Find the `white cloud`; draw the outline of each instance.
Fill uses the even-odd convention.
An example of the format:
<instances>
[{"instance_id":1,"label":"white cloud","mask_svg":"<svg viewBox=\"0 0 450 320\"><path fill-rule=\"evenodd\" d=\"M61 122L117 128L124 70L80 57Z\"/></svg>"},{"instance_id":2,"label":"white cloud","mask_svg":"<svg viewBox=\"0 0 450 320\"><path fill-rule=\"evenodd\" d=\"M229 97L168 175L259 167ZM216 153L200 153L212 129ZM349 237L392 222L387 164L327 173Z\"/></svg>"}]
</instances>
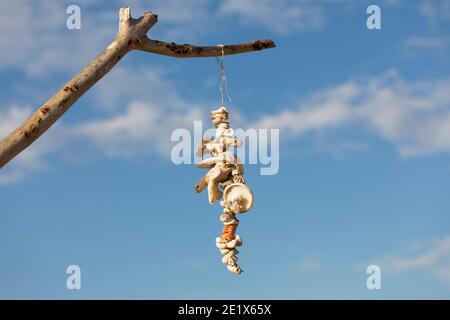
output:
<instances>
[{"instance_id":1,"label":"white cloud","mask_svg":"<svg viewBox=\"0 0 450 320\"><path fill-rule=\"evenodd\" d=\"M100 7L101 1L81 1L81 30L67 30L66 25L66 6L72 3L62 1L44 0L38 2L29 0L3 2L0 16L0 69L14 67L22 70L30 77L41 77L48 74L77 72L113 40L117 30L118 20L118 7L125 4L118 3ZM204 36L217 32L225 23L232 24L228 18L237 17L242 26L255 24L273 32L286 34L299 31L315 29L323 24L324 16L320 6L306 1L297 2L266 0L256 2L227 0L221 5L214 6L210 1L204 0L183 1L179 0L164 0L166 1L137 2L132 5L133 15L137 16L148 10L152 10L159 15L160 21L152 32L167 41L194 41Z\"/></svg>"},{"instance_id":2,"label":"white cloud","mask_svg":"<svg viewBox=\"0 0 450 320\"><path fill-rule=\"evenodd\" d=\"M308 257L310 258L306 258L299 261L294 264L295 268L296 268L303 272L314 272L323 269L323 264L319 259L312 257Z\"/></svg>"},{"instance_id":3,"label":"white cloud","mask_svg":"<svg viewBox=\"0 0 450 320\"><path fill-rule=\"evenodd\" d=\"M354 83L349 82L341 85L312 94L305 106L295 109L284 110L277 114L265 116L252 125L252 127L263 128L277 128L285 130L292 136L299 136L309 131L318 130L326 128L337 127L352 119L353 111L350 106L351 100L355 96L358 89Z\"/></svg>"},{"instance_id":4,"label":"white cloud","mask_svg":"<svg viewBox=\"0 0 450 320\"><path fill-rule=\"evenodd\" d=\"M199 108L195 107L184 110L174 111L170 112L163 107L152 103L132 102L124 113L77 125L69 129L72 136L92 143L107 156L125 157L140 154L150 154L156 151L165 157L170 156L170 151L172 144L170 137L171 132L176 128L191 128L194 121L202 119L202 115Z\"/></svg>"},{"instance_id":5,"label":"white cloud","mask_svg":"<svg viewBox=\"0 0 450 320\"><path fill-rule=\"evenodd\" d=\"M409 270L425 268L438 265L443 261L450 257L450 237L446 237L435 241L429 248L419 255L407 258L403 258L398 256L394 256L388 259L386 263L392 268L399 271L405 271Z\"/></svg>"},{"instance_id":6,"label":"white cloud","mask_svg":"<svg viewBox=\"0 0 450 320\"><path fill-rule=\"evenodd\" d=\"M403 40L402 47L402 54L406 57L419 57L423 55L430 59L438 58L442 65L448 66L449 61L450 41L448 34L448 24L450 21L450 2L446 0L424 0L413 3L410 1L403 1L401 5L410 7L422 17L423 21L420 34L410 35Z\"/></svg>"},{"instance_id":7,"label":"white cloud","mask_svg":"<svg viewBox=\"0 0 450 320\"><path fill-rule=\"evenodd\" d=\"M423 15L424 17L428 18L431 23L436 23L442 20L450 20L450 2L446 0L425 0L420 2L419 7L419 13Z\"/></svg>"},{"instance_id":8,"label":"white cloud","mask_svg":"<svg viewBox=\"0 0 450 320\"><path fill-rule=\"evenodd\" d=\"M159 15L162 29L156 31L166 37L179 41L195 39L206 34L211 34L218 31L223 24L237 21L243 27L256 26L277 34L291 34L297 32L315 30L323 26L327 19L324 9L324 5L341 2L337 0L329 0L322 3L305 0L294 1L288 0L260 0L256 1L246 0L225 0L217 4L207 0L193 0L189 1L177 0L167 0L145 3L146 6ZM140 10L145 5L140 4Z\"/></svg>"},{"instance_id":9,"label":"white cloud","mask_svg":"<svg viewBox=\"0 0 450 320\"><path fill-rule=\"evenodd\" d=\"M17 170L19 169L12 170L4 169L8 171L0 173L0 186L3 186L13 184L26 178L26 174L25 174L24 170Z\"/></svg>"},{"instance_id":10,"label":"white cloud","mask_svg":"<svg viewBox=\"0 0 450 320\"><path fill-rule=\"evenodd\" d=\"M321 90L307 97L299 108L284 110L277 114L267 115L253 123L257 127L278 127L284 129L287 137L294 138L310 133L338 130L347 125L353 125L371 128L373 132L398 146L400 152L408 156L450 151L449 79L442 79L413 83L404 83L400 78L378 77L365 82L349 81L328 89ZM96 120L69 126L60 123L51 129L0 173L0 182L8 183L24 178L31 172L45 168L45 154L57 152L62 153L79 140L86 140L107 156L131 156L153 149L162 154L167 154L168 145L165 139L171 127L191 127L193 119L199 119L204 115L197 105L184 101L171 84L165 80L168 71L148 67L131 69L117 66L95 88L92 97L103 114ZM65 2L44 0L38 3L31 1L13 1L3 4L0 16L0 68L15 67L23 69L28 75L35 76L51 75L57 72L77 71L115 37L117 26L117 10L109 7L100 11L85 10L92 2L82 1L82 31L70 31L65 28ZM308 1L281 1L267 0L256 2L228 0L219 5L217 12L208 0L187 1L171 0L133 5L134 17L146 10L151 9L160 15L160 21L156 27L166 36L184 37L190 34L214 33L217 25L235 16L241 24L253 24L281 34L314 29L321 26L326 19L323 9L324 4L341 2L332 0L319 3ZM13 106L1 109L0 136L9 133L32 112L32 108ZM361 144L350 141L337 141L332 145L350 149L359 149ZM232 118L240 120L233 123L249 123L235 111ZM421 44L417 38L411 44ZM144 100L152 103L138 102Z\"/></svg>"},{"instance_id":11,"label":"white cloud","mask_svg":"<svg viewBox=\"0 0 450 320\"><path fill-rule=\"evenodd\" d=\"M422 37L418 36L413 36L407 39L406 38L405 45L408 47L418 48L431 49L439 49L448 46L450 43L450 38L446 37L438 36L431 36L427 37L423 36Z\"/></svg>"},{"instance_id":12,"label":"white cloud","mask_svg":"<svg viewBox=\"0 0 450 320\"><path fill-rule=\"evenodd\" d=\"M82 4L82 30L68 30L65 24L66 16L66 5L61 1L44 0L39 2L33 1L13 1L2 3L2 10L0 10L0 48L0 68L11 67L16 67L23 70L30 76L42 76L47 73L62 72L76 72L112 40L115 35L117 27L117 12L109 14L105 12L91 16L84 16L83 8L88 7L87 3Z\"/></svg>"},{"instance_id":13,"label":"white cloud","mask_svg":"<svg viewBox=\"0 0 450 320\"><path fill-rule=\"evenodd\" d=\"M412 36L407 38L403 43L402 48L403 52L402 52L405 57L416 57L421 55L425 56L429 59L436 56L443 65L448 65L449 60L450 42L450 38L447 34L443 35L437 34L438 35L418 36Z\"/></svg>"},{"instance_id":14,"label":"white cloud","mask_svg":"<svg viewBox=\"0 0 450 320\"><path fill-rule=\"evenodd\" d=\"M151 10L159 15L159 21L157 26L154 31L167 41L186 42L195 40L205 35L216 31L218 20L212 9L212 2L207 0L192 0L188 1L182 0L167 0L163 1L144 2L141 6L141 10Z\"/></svg>"},{"instance_id":15,"label":"white cloud","mask_svg":"<svg viewBox=\"0 0 450 320\"><path fill-rule=\"evenodd\" d=\"M31 173L43 170L46 166L46 162L43 158L48 154L60 150L69 140L66 132L60 124L56 124L49 131L21 153L9 164L0 170L0 186L10 184L24 179ZM0 138L4 137L10 133L23 123L32 113L32 108L13 105L3 109L4 111L0 113Z\"/></svg>"},{"instance_id":16,"label":"white cloud","mask_svg":"<svg viewBox=\"0 0 450 320\"><path fill-rule=\"evenodd\" d=\"M176 128L192 128L194 120L201 120L207 116L207 112L201 112L199 105L181 98L177 90L167 79L167 72L157 68L147 66L138 68L132 67L127 68L118 66L96 87L91 96L94 107L100 115L95 119L90 119L70 125L65 123L64 118L59 121L35 142L21 153L0 171L0 185L7 185L27 178L30 174L44 170L47 165L47 158L52 154L56 154L65 161L72 163L77 163L101 157L128 157L154 155L169 157L172 144L170 137L172 130ZM0 108L0 138L4 137L20 125L34 110L30 107L14 105ZM87 148L90 152L84 152Z\"/></svg>"},{"instance_id":17,"label":"white cloud","mask_svg":"<svg viewBox=\"0 0 450 320\"><path fill-rule=\"evenodd\" d=\"M321 5L315 4L311 1L296 1L274 0L262 0L257 2L249 0L225 0L222 5L219 12L220 16L237 16L243 25L256 25L261 26L276 33L283 34L287 34L299 31L311 30L315 30L319 28L324 24L325 16Z\"/></svg>"},{"instance_id":18,"label":"white cloud","mask_svg":"<svg viewBox=\"0 0 450 320\"><path fill-rule=\"evenodd\" d=\"M415 82L405 82L394 73L362 81L348 81L330 88L320 90L305 97L298 108L283 110L278 113L266 115L252 123L236 111L233 115L235 126L242 124L246 127L265 128L278 128L282 130L281 139L293 140L308 134L322 138L327 132L332 141L322 141L323 146L331 148L331 152L338 153L367 149L367 141L353 141L347 137L340 139L338 134L340 130L345 130L355 136L362 137L361 133L371 133L388 141L396 146L400 154L406 156L417 156L450 151L450 79L446 78ZM175 88L161 80L156 95L146 103L132 97L144 95L138 83L152 82L145 69L138 72L135 79L124 83L121 77L131 71L119 68L116 79L110 78L111 86L104 86L105 94L100 90L96 99L100 101L108 101L108 90L112 90L113 102L126 96L122 105L126 105L125 111L118 108L108 109L99 118L68 126L61 123L52 128L34 144L13 161L12 167L20 169L21 174L14 172L8 177L3 173L3 180L9 182L24 177L28 173L45 167L44 155L57 151L63 155L75 152L65 152L69 149L75 149L77 144L89 145L99 151L99 155L110 157L123 157L144 156L155 152L167 158L171 149L170 134L174 128L191 128L194 120L203 119L206 114L197 104L183 100ZM13 105L3 114L0 132L4 135L11 131L31 112L30 108L19 108Z\"/></svg>"},{"instance_id":19,"label":"white cloud","mask_svg":"<svg viewBox=\"0 0 450 320\"><path fill-rule=\"evenodd\" d=\"M277 114L265 116L253 124L253 127L268 128L279 128L284 132L283 137L293 139L308 133L319 133L326 130L332 132L352 126L355 132L364 132L369 131L394 144L402 155L408 156L429 154L443 152L450 153L450 93L448 89L450 85L450 79L446 78L416 82L405 82L393 73L363 81L349 81L331 88L321 90L305 98L298 108L283 110Z\"/></svg>"},{"instance_id":20,"label":"white cloud","mask_svg":"<svg viewBox=\"0 0 450 320\"><path fill-rule=\"evenodd\" d=\"M402 0L382 0L382 8L384 5L393 6L407 6L411 8L416 12L425 18L431 23L434 24L440 22L440 20L450 20L450 3L446 0L422 0L418 1Z\"/></svg>"},{"instance_id":21,"label":"white cloud","mask_svg":"<svg viewBox=\"0 0 450 320\"><path fill-rule=\"evenodd\" d=\"M38 2L29 0L3 2L0 17L0 68L15 67L23 70L30 76L44 76L48 74L77 72L114 38L117 30L117 8L125 4L117 2L104 6L104 1L81 1L82 26L81 30L68 30L65 25L66 13L66 6L73 3L63 1L43 0ZM284 35L321 28L330 17L326 9L333 10L339 5L350 6L349 2L341 0L313 1L265 0L258 1L244 0L226 0L217 5L205 0L184 1L180 0L167 0L163 1L138 2L131 4L135 17L147 10L152 10L160 15L160 21L152 32L168 41L194 41L206 35L217 33L224 25L229 26L236 22L245 27L253 26ZM447 21L450 17L449 1L427 1L416 7L420 13L432 21ZM433 39L413 39L409 41L411 45L434 46L443 41L437 34Z\"/></svg>"},{"instance_id":22,"label":"white cloud","mask_svg":"<svg viewBox=\"0 0 450 320\"><path fill-rule=\"evenodd\" d=\"M62 1L44 0L38 2L27 0L5 2L0 13L0 69L15 68L24 72L28 77L42 79L49 76L72 74L76 73L112 41L117 31L118 19L118 7L124 4L115 4L111 6L102 6L100 10L94 7L102 2L96 1L80 1L81 13L81 30L68 30L65 25L67 2ZM152 33L161 36L163 40L172 41L195 41L207 34L214 33L225 21L228 16L238 14L229 6L220 12L207 0L182 1L178 0L168 0L168 1L140 2L133 4L133 15L137 16L148 10L152 10L158 14L160 19ZM284 8L285 4L278 4L283 16L266 27L270 30L275 29L297 30L295 21L305 21L296 18L295 7ZM146 80L150 80L153 87L158 83L157 78L163 70L159 69L156 73L149 73ZM274 4L267 2L257 6L262 8L256 11L267 14ZM112 102L115 91L111 89L109 92ZM241 11L238 15L245 21L245 13ZM117 78L120 70L114 70L116 74L111 76ZM288 19L285 12L291 12L292 17ZM133 88L142 88L140 93L145 90L141 85ZM120 85L113 89L120 89Z\"/></svg>"},{"instance_id":23,"label":"white cloud","mask_svg":"<svg viewBox=\"0 0 450 320\"><path fill-rule=\"evenodd\" d=\"M95 108L104 111L115 110L126 104L134 100L147 100L159 105L166 105L166 109L181 109L193 106L181 98L173 84L165 80L170 77L169 71L158 67L149 66L141 67L126 67L116 66L106 77L99 82L93 91L93 96L95 103Z\"/></svg>"},{"instance_id":24,"label":"white cloud","mask_svg":"<svg viewBox=\"0 0 450 320\"><path fill-rule=\"evenodd\" d=\"M21 107L13 105L6 108L6 112L0 114L0 139L6 136L10 133L26 119L31 113L32 109L28 107ZM0 186L14 183L23 179L26 175L23 169L27 161L22 157L17 160L18 164L15 165L14 168L5 168L0 171Z\"/></svg>"},{"instance_id":25,"label":"white cloud","mask_svg":"<svg viewBox=\"0 0 450 320\"><path fill-rule=\"evenodd\" d=\"M14 105L5 108L7 112L3 112L0 117L0 139L6 136L10 133L19 125L24 122L27 117L31 115L32 111L32 107L21 107Z\"/></svg>"},{"instance_id":26,"label":"white cloud","mask_svg":"<svg viewBox=\"0 0 450 320\"><path fill-rule=\"evenodd\" d=\"M96 87L92 97L97 109L103 113L99 119L76 124L68 129L72 137L90 141L106 156L130 157L138 154L143 155L156 152L165 157L170 155L170 134L174 128L192 128L194 120L202 120L206 113L201 111L199 105L182 98L173 84L164 79L169 79L168 72L159 68L151 67L126 68L118 66Z\"/></svg>"},{"instance_id":27,"label":"white cloud","mask_svg":"<svg viewBox=\"0 0 450 320\"><path fill-rule=\"evenodd\" d=\"M171 148L173 144L170 140L171 131L177 128L192 128L194 120L202 120L203 114L198 107L193 105L189 108L181 110L168 109L164 106L146 102L135 102L130 103L124 112L103 116L99 119L95 119L73 125L69 125L60 123L56 124L29 147L22 152L0 171L0 186L14 183L27 178L30 174L41 171L47 168L47 159L51 154L56 154L65 161L76 162L83 160L83 153L76 152L81 148L92 148L98 152L89 156L98 158L103 156L128 158L139 156L157 155L164 158L169 158ZM11 132L25 120L31 113L31 108L13 106L6 109L5 113L0 115L0 132L3 136Z\"/></svg>"},{"instance_id":28,"label":"white cloud","mask_svg":"<svg viewBox=\"0 0 450 320\"><path fill-rule=\"evenodd\" d=\"M409 257L402 257L397 255L393 255L380 259L380 266L384 269L390 271L405 272L415 270L429 270L440 279L450 283L450 236L434 239L429 243L427 247L421 252Z\"/></svg>"}]
</instances>

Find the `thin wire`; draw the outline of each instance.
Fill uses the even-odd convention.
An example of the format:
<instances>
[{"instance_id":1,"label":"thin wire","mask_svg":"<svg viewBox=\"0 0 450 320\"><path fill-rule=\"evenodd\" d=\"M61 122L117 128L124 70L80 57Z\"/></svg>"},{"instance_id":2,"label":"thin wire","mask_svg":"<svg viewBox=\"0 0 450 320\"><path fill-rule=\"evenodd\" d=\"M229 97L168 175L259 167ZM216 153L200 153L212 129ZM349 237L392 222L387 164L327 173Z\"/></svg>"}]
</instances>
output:
<instances>
[{"instance_id":1,"label":"thin wire","mask_svg":"<svg viewBox=\"0 0 450 320\"><path fill-rule=\"evenodd\" d=\"M220 67L221 77L220 89L221 95L221 104L223 107L224 103L224 97L225 93L228 99L230 103L231 102L231 98L228 92L227 78L226 77L224 65L224 45L220 44L219 43L218 47L221 48L221 52L222 54L220 58L216 57L218 63Z\"/></svg>"}]
</instances>

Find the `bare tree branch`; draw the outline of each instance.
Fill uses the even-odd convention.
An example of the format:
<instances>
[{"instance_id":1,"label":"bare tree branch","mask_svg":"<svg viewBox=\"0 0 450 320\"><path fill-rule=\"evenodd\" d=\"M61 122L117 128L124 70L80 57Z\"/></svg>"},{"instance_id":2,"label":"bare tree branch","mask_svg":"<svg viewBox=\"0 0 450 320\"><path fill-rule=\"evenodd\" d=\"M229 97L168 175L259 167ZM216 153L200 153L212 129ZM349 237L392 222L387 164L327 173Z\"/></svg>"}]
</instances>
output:
<instances>
[{"instance_id":1,"label":"bare tree branch","mask_svg":"<svg viewBox=\"0 0 450 320\"><path fill-rule=\"evenodd\" d=\"M85 93L107 73L129 52L133 50L138 50L175 57L205 57L218 56L222 54L222 50L219 46L199 47L188 44L178 45L174 43L167 43L149 39L147 33L157 21L157 15L151 12L146 13L138 19L132 19L130 8L121 8L119 12L119 29L114 41L71 80L67 83L52 97L36 111L19 127L0 141L0 169L12 159L36 140L51 126ZM276 47L272 40L260 40L257 41L233 45L224 45L223 50L225 55L242 53Z\"/></svg>"},{"instance_id":2,"label":"bare tree branch","mask_svg":"<svg viewBox=\"0 0 450 320\"><path fill-rule=\"evenodd\" d=\"M218 46L210 46L202 47L186 44L178 45L180 44L162 42L157 40L146 39L136 48L147 52L180 58L209 57L218 56L222 54L222 48ZM258 40L255 41L232 45L224 45L223 50L225 55L237 54L270 48L274 48L276 44L271 40Z\"/></svg>"}]
</instances>

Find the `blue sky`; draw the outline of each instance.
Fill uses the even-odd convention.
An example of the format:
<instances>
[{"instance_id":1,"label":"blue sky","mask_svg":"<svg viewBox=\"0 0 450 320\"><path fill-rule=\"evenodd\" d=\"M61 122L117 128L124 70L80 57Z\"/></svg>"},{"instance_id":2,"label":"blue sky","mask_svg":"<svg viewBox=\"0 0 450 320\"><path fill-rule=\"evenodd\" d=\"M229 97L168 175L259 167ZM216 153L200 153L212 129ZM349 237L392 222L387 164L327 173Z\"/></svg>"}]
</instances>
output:
<instances>
[{"instance_id":1,"label":"blue sky","mask_svg":"<svg viewBox=\"0 0 450 320\"><path fill-rule=\"evenodd\" d=\"M210 111L219 105L219 71L215 59L176 59L132 51L106 77L77 102L52 129L0 171L0 298L136 298L311 299L450 298L450 36L450 5L448 1L277 1L273 0L181 1L17 1L4 4L0 16L0 136L4 137L113 40L116 31L119 7L130 5L135 18L148 10L158 13L159 21L149 33L153 39L207 45L271 38L278 48L224 58L232 102L228 104L232 126L246 128L280 128L280 171L274 176L260 176L259 165L247 165L246 181L256 195L253 210L242 217L238 231L244 242L239 257L245 273L238 277L224 270L213 239L221 232L220 206L209 206L206 194L196 194L193 186L204 172L191 165L174 165L170 160L170 134L174 128L192 128L194 120L206 120ZM81 5L82 30L66 30L66 7L71 4ZM382 269L382 290L366 289L366 267L377 263ZM82 290L66 290L66 269L72 263L81 266ZM382 30L366 29L366 7L373 3L381 7Z\"/></svg>"}]
</instances>

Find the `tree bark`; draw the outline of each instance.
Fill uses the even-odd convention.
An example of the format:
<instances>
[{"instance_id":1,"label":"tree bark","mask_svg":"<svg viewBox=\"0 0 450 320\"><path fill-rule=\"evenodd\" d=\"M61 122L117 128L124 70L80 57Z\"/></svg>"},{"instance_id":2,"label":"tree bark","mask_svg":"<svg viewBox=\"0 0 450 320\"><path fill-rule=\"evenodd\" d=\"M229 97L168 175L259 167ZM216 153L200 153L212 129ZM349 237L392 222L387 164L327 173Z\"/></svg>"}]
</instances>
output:
<instances>
[{"instance_id":1,"label":"tree bark","mask_svg":"<svg viewBox=\"0 0 450 320\"><path fill-rule=\"evenodd\" d=\"M213 46L202 47L186 44L178 45L180 44L162 42L157 40L145 39L137 48L138 50L179 58L208 57L218 56L222 54L222 48L225 56L226 55L238 54L253 51L276 47L272 40L260 40L238 44L233 45Z\"/></svg>"},{"instance_id":2,"label":"tree bark","mask_svg":"<svg viewBox=\"0 0 450 320\"><path fill-rule=\"evenodd\" d=\"M200 47L187 44L181 45L148 39L147 33L157 21L157 15L151 12L146 13L138 19L132 19L130 8L121 8L119 12L119 30L113 42L81 71L28 118L22 125L0 141L0 169L12 159L36 140L51 126L85 93L107 73L129 52L133 50L139 50L178 58L218 56L222 54L222 48L225 55L242 53L276 47L272 40L261 40L233 45Z\"/></svg>"}]
</instances>

